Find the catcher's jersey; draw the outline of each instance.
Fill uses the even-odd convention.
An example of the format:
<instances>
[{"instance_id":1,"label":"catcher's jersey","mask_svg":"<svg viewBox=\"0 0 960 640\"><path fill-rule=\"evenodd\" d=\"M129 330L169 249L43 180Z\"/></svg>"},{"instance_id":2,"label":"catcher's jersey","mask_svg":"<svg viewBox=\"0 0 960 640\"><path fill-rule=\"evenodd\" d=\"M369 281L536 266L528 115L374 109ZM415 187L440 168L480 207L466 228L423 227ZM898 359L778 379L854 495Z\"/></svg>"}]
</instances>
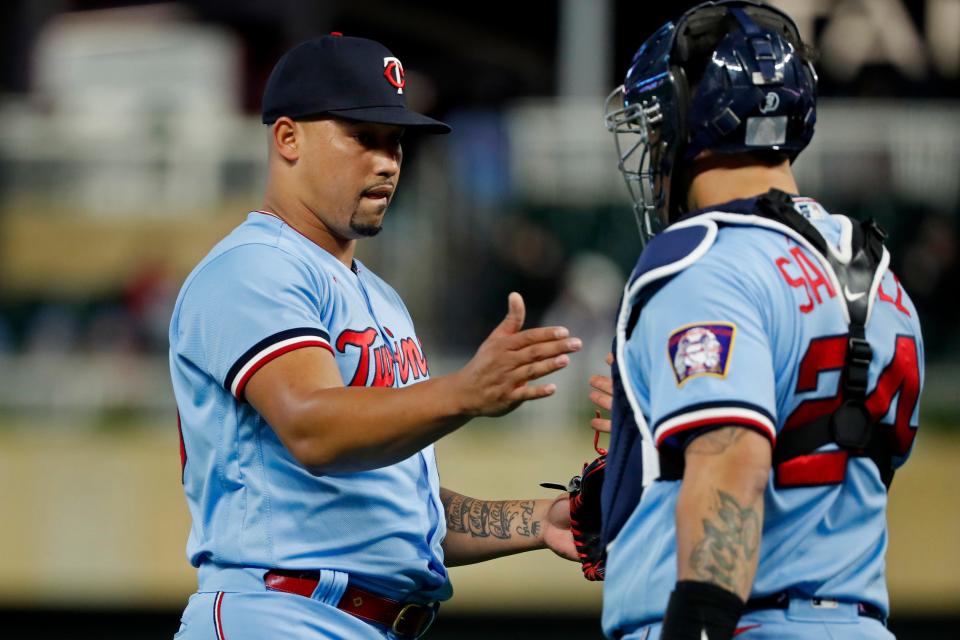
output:
<instances>
[{"instance_id":1,"label":"catcher's jersey","mask_svg":"<svg viewBox=\"0 0 960 640\"><path fill-rule=\"evenodd\" d=\"M659 453L680 453L689 437L713 426L736 425L755 430L775 443L781 431L830 410L838 396L848 331L843 295L860 295L843 291L826 263L795 234L786 233L752 214L756 200L733 201L713 211L698 212L659 235L643 254L626 290L618 328L616 365L642 451L617 471L620 489L605 506L604 525L616 518L617 500L632 493L634 499L609 537L602 626L608 635L662 619L677 573L675 511L681 481L659 479ZM846 458L832 442L798 463L776 482L772 472L766 493L762 541L752 598L789 590L793 595L872 603L888 611L884 571L887 492L874 462L865 457ZM918 397L922 381L923 351L916 309L887 265L886 252L865 333L873 349L866 400L870 413L890 431L896 444L895 465L901 464L909 454L918 422ZM852 226L848 218L830 215L811 199L795 198L795 208L810 220L841 259L849 251ZM618 427L616 412L610 458L617 457ZM637 505L635 487L645 486ZM639 318L630 313L641 303Z\"/></svg>"},{"instance_id":2,"label":"catcher's jersey","mask_svg":"<svg viewBox=\"0 0 960 640\"><path fill-rule=\"evenodd\" d=\"M244 399L244 385L259 368L281 354L303 347L323 347L333 353L345 385L401 387L425 380L430 374L409 314L397 292L357 261L353 270L271 214L252 211L246 221L219 243L188 277L177 300L170 328L170 366L182 431L183 484L193 521L187 547L188 559L199 568L201 590L229 590L217 582L217 573L232 567L303 569L328 569L349 574L351 581L389 596L449 597L450 588L441 548L445 532L433 446L398 463L371 471L316 475L300 464L283 445L271 427Z\"/></svg>"}]
</instances>

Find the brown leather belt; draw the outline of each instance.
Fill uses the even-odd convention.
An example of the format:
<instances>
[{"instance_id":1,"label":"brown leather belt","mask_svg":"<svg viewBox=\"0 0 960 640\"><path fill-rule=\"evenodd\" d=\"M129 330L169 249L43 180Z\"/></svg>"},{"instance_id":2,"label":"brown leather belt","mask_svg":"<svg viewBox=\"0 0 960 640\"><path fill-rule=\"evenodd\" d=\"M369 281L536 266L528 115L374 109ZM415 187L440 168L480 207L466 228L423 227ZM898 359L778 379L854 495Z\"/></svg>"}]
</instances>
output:
<instances>
[{"instance_id":1,"label":"brown leather belt","mask_svg":"<svg viewBox=\"0 0 960 640\"><path fill-rule=\"evenodd\" d=\"M398 638L414 640L422 637L433 623L437 613L437 604L404 603L372 593L349 584L336 607L368 622L378 623L392 630ZM305 571L271 570L264 575L264 581L267 589L311 597L319 582L319 575L315 572Z\"/></svg>"}]
</instances>

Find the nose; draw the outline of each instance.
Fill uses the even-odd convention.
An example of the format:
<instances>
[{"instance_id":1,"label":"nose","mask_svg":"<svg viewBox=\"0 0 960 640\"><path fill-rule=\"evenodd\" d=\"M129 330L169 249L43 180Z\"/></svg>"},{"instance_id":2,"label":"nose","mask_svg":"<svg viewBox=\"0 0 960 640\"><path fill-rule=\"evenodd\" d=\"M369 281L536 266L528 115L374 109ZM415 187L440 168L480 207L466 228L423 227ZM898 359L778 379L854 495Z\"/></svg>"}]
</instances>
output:
<instances>
[{"instance_id":1,"label":"nose","mask_svg":"<svg viewBox=\"0 0 960 640\"><path fill-rule=\"evenodd\" d=\"M377 175L388 178L394 176L399 172L402 161L402 152L399 145L385 145L376 150L376 171Z\"/></svg>"}]
</instances>

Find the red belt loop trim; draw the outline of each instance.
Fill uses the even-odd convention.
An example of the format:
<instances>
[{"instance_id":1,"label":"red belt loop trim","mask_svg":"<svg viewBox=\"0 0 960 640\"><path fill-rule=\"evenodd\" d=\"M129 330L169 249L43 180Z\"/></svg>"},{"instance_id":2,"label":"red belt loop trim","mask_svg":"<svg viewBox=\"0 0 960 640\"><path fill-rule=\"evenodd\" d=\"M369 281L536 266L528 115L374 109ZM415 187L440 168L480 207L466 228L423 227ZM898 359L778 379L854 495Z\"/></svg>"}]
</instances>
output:
<instances>
[{"instance_id":1,"label":"red belt loop trim","mask_svg":"<svg viewBox=\"0 0 960 640\"><path fill-rule=\"evenodd\" d=\"M218 592L215 599L214 612L214 621L217 640L225 640L225 636L222 623L222 603L225 592Z\"/></svg>"}]
</instances>

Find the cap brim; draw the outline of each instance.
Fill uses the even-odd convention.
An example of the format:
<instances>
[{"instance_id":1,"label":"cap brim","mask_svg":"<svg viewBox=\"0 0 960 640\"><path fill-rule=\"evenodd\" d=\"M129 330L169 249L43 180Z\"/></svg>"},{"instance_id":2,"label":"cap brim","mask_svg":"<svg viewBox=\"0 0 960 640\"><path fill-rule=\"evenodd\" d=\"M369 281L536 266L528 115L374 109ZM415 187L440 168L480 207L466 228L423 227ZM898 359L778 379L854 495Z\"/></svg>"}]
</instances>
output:
<instances>
[{"instance_id":1,"label":"cap brim","mask_svg":"<svg viewBox=\"0 0 960 640\"><path fill-rule=\"evenodd\" d=\"M348 109L330 110L324 113L348 120L401 126L420 130L427 133L446 134L451 132L451 127L445 123L402 107L383 106L385 107L369 107Z\"/></svg>"}]
</instances>

